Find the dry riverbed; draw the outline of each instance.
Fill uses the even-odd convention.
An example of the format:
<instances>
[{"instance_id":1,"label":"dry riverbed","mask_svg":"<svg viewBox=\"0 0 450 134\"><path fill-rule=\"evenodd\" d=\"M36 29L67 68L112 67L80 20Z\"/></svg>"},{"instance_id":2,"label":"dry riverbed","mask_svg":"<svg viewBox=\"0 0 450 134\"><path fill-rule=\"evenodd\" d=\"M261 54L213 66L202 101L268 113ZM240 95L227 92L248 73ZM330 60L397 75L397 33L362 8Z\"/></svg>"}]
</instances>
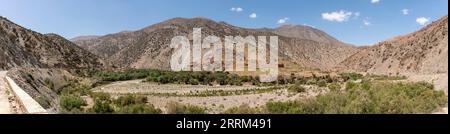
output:
<instances>
[{"instance_id":1,"label":"dry riverbed","mask_svg":"<svg viewBox=\"0 0 450 134\"><path fill-rule=\"evenodd\" d=\"M130 94L134 94L147 95L149 103L150 103L166 112L166 104L170 102L177 102L182 104L186 104L200 106L207 108L209 113L219 113L226 109L239 106L243 104L247 104L251 107L257 107L265 105L269 101L284 101L295 100L304 98L313 97L326 92L327 88L321 88L313 86L304 86L308 90L303 93L292 93L287 91L287 86L275 87L277 86L260 87L251 85L241 86L218 86L196 85L172 84L161 84L145 82L141 80L133 80L129 81L114 82L114 83L98 87L93 89L94 92L101 92L108 93L116 97L121 95Z\"/></svg>"}]
</instances>

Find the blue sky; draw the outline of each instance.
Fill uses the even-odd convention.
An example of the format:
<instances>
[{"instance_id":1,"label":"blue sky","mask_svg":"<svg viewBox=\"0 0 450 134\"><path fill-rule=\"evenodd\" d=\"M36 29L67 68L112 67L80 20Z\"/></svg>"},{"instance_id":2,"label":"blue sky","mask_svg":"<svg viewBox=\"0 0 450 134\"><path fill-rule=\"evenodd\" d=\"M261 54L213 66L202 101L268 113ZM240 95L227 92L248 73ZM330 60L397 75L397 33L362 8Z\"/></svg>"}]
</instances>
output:
<instances>
[{"instance_id":1,"label":"blue sky","mask_svg":"<svg viewBox=\"0 0 450 134\"><path fill-rule=\"evenodd\" d=\"M369 45L400 35L406 34L417 30L427 24L448 14L448 0L0 0L0 15L7 18L24 27L43 33L57 33L69 39L81 35L101 35L128 30L136 30L175 17L204 17L219 21L224 21L237 26L249 28L274 28L284 24L291 24L310 25L326 32L344 42L359 45Z\"/></svg>"}]
</instances>

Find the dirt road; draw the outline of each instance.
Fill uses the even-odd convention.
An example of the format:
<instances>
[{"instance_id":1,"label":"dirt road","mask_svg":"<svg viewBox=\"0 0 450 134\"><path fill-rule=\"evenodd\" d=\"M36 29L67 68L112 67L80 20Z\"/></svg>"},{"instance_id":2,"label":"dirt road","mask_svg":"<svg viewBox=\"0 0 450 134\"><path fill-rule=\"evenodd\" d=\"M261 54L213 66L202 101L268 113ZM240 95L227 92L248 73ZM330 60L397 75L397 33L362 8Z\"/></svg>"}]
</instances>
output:
<instances>
[{"instance_id":1,"label":"dirt road","mask_svg":"<svg viewBox=\"0 0 450 134\"><path fill-rule=\"evenodd\" d=\"M9 96L9 87L5 81L6 71L0 71L0 114L11 114L13 110L10 108L12 108L8 98Z\"/></svg>"}]
</instances>

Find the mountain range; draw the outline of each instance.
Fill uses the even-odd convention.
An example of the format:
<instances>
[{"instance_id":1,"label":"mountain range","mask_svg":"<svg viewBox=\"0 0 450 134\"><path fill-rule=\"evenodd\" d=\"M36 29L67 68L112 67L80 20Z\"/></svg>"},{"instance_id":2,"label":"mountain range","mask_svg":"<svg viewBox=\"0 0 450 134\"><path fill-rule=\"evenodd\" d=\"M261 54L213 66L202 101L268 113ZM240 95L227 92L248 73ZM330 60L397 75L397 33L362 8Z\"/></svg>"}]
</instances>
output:
<instances>
[{"instance_id":1,"label":"mountain range","mask_svg":"<svg viewBox=\"0 0 450 134\"><path fill-rule=\"evenodd\" d=\"M214 35L218 37L233 36L240 36L245 37L249 35L258 36L279 36L279 56L282 60L308 68L329 69L333 67L358 51L358 48L341 42L321 31L308 26L285 26L275 29L250 29L238 27L222 22L217 22L203 18L195 18L191 19L181 18L177 18L159 23L136 31L116 33L94 38L82 40L77 39L72 41L80 46L93 53L103 58L107 61L115 65L122 65L120 67L143 68L167 69L170 67L168 62L172 51L169 46L172 37L179 36L183 36L192 37L193 28L202 28L202 35Z\"/></svg>"},{"instance_id":2,"label":"mountain range","mask_svg":"<svg viewBox=\"0 0 450 134\"><path fill-rule=\"evenodd\" d=\"M448 73L448 15L440 19L421 29L416 32L407 35L396 37L372 46L362 47L357 47L340 41L322 31L309 26L293 25L286 25L272 29L267 28L259 29L242 28L225 23L202 18L175 18L134 31L129 31L99 36L83 36L68 40L55 34L41 34L22 27L0 16L0 69L5 70L16 67L61 68L98 68L106 65L124 68L148 68L166 70L170 67L169 62L173 50L169 47L172 37L181 36L192 37L193 28L202 28L202 35L214 35L219 37L232 36L279 36L279 56L283 64L294 64L304 68L318 69L323 70L354 71L380 74L397 75L412 73Z\"/></svg>"}]
</instances>

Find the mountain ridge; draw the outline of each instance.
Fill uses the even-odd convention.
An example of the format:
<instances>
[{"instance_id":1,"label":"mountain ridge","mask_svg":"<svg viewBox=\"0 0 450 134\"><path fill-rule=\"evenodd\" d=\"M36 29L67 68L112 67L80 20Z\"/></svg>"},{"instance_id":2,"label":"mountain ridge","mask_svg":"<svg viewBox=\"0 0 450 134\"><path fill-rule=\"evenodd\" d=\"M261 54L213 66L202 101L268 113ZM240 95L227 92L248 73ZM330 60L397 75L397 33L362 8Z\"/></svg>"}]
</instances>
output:
<instances>
[{"instance_id":1,"label":"mountain ridge","mask_svg":"<svg viewBox=\"0 0 450 134\"><path fill-rule=\"evenodd\" d=\"M0 69L8 69L16 67L28 67L51 68L89 68L102 66L102 61L94 55L60 36L55 34L42 34L25 28L12 22L6 18L0 17Z\"/></svg>"},{"instance_id":2,"label":"mountain ridge","mask_svg":"<svg viewBox=\"0 0 450 134\"><path fill-rule=\"evenodd\" d=\"M448 16L445 16L440 19L422 28L415 32L400 36L395 37L363 49L342 62L339 66L345 68L345 70L353 70L363 72L392 75L398 75L414 73L447 73L448 67Z\"/></svg>"},{"instance_id":3,"label":"mountain ridge","mask_svg":"<svg viewBox=\"0 0 450 134\"><path fill-rule=\"evenodd\" d=\"M255 29L243 28L231 25L224 22L218 22L204 18L174 18L159 23L142 28L142 29L126 33L122 33L110 34L91 40L75 41L74 43L101 57L102 57L116 65L124 65L124 67L141 68L167 69L169 66L167 62L172 51L168 46L171 37L180 36L186 36L191 38L193 28L202 28L202 35L215 35L221 38L225 36L245 36L249 35L266 36L279 36L280 42L280 57L286 60L303 66L308 68L331 69L333 65L338 63L357 51L356 47L342 43L336 44L331 44L339 41L329 42L321 42L311 39L288 37L272 32L277 29Z\"/></svg>"}]
</instances>

